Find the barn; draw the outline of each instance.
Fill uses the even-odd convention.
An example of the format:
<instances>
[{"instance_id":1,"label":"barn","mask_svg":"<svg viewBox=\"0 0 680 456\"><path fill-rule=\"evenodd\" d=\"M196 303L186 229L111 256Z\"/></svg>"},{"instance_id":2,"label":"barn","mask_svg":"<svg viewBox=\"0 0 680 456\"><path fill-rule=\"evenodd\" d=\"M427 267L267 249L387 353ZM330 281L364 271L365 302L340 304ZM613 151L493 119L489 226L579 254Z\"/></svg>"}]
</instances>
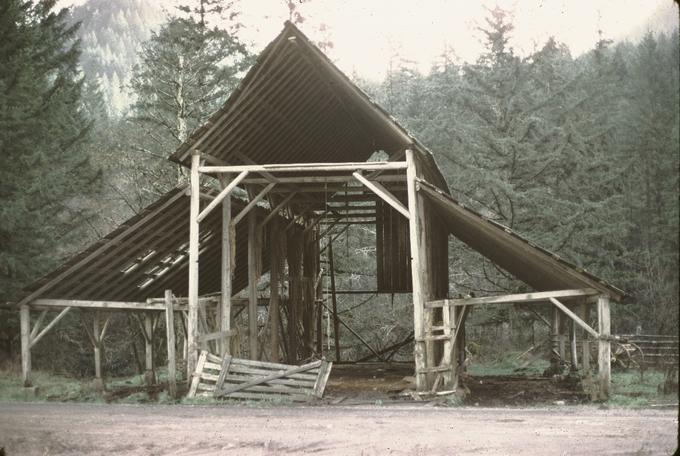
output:
<instances>
[{"instance_id":1,"label":"barn","mask_svg":"<svg viewBox=\"0 0 680 456\"><path fill-rule=\"evenodd\" d=\"M189 184L171 190L118 228L27 288L17 305L21 319L22 367L25 386L31 386L31 349L69 310L80 309L97 313L92 330L97 376L101 378L100 344L107 327L106 315L112 312L133 312L144 315L150 339L154 320L164 315L169 329L182 322L187 372L195 372L201 348L222 356L234 354L247 359L294 363L320 356L337 359L340 351L323 352L321 314L327 306L337 335L339 322L333 293L326 296L320 283L321 258L333 237L342 236L342 227L363 224L375 229L377 291L410 295L413 306L414 373L417 391L455 390L465 354L464 320L473 306L492 304L538 304L552 313L553 335L562 337L569 320L580 336L598 345L597 369L603 396L609 389L610 302L621 302L624 292L454 200L432 153L354 84L296 26L287 22L282 31L265 49L223 107L168 158L188 169ZM448 243L452 235L533 289L526 294L450 299ZM176 342L173 328L167 335L170 360L174 370ZM247 327L235 327L234 314L247 314ZM247 344L235 353L234 335L247 338ZM576 361L576 337L571 337L571 351L562 354ZM267 346L262 346L257 334L265 329L269 335ZM590 358L584 349L580 365L589 370ZM265 327L257 320L262 311L267 315ZM590 326L591 314L597 314L597 327ZM264 297L257 285L268 284Z\"/></svg>"}]
</instances>

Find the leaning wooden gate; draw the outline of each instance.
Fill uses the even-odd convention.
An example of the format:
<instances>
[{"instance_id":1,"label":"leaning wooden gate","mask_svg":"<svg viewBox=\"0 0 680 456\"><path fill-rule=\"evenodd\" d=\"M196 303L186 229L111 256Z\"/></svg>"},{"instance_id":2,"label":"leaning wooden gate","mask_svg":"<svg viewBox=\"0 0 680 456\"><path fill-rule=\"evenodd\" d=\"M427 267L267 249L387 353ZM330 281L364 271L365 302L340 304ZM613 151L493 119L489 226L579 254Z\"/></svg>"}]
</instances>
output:
<instances>
[{"instance_id":1,"label":"leaning wooden gate","mask_svg":"<svg viewBox=\"0 0 680 456\"><path fill-rule=\"evenodd\" d=\"M278 400L285 399L298 402L305 402L322 397L333 364L324 360L320 360L298 366L242 359L226 356L222 359L203 350L200 355L188 395L188 397L203 396L230 399Z\"/></svg>"}]
</instances>

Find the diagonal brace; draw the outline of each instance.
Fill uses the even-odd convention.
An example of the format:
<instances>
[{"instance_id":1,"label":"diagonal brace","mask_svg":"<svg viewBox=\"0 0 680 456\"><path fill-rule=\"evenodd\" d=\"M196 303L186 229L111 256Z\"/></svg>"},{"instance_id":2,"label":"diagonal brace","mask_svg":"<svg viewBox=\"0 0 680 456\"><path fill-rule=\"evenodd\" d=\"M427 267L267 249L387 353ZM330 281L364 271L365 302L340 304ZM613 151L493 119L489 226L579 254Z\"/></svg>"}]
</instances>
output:
<instances>
[{"instance_id":1,"label":"diagonal brace","mask_svg":"<svg viewBox=\"0 0 680 456\"><path fill-rule=\"evenodd\" d=\"M370 181L359 172L354 172L353 175L356 179L372 191L378 196L403 215L408 219L411 217L408 209L391 193L383 186L379 183Z\"/></svg>"},{"instance_id":2,"label":"diagonal brace","mask_svg":"<svg viewBox=\"0 0 680 456\"><path fill-rule=\"evenodd\" d=\"M580 326L586 331L592 335L596 338L600 338L600 334L591 327L574 313L570 309L555 298L550 297L549 300L557 307L563 312L571 318Z\"/></svg>"}]
</instances>

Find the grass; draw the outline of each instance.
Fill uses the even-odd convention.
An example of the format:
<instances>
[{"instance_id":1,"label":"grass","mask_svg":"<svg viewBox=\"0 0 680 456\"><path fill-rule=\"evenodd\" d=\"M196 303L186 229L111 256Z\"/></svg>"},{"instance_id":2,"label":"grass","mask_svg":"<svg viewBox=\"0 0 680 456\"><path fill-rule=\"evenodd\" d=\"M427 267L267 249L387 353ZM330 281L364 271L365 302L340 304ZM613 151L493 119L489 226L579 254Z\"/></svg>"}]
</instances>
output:
<instances>
[{"instance_id":1,"label":"grass","mask_svg":"<svg viewBox=\"0 0 680 456\"><path fill-rule=\"evenodd\" d=\"M37 371L32 371L33 384L37 386L37 390L35 395L31 394L29 395L23 386L21 374L11 371L3 371L0 375L0 401L34 401L38 402L54 400L63 401L94 402L102 402L103 400L95 391L91 381L83 381L63 376Z\"/></svg>"},{"instance_id":2,"label":"grass","mask_svg":"<svg viewBox=\"0 0 680 456\"><path fill-rule=\"evenodd\" d=\"M524 368L521 368L521 364L525 361L516 358L522 352L508 352L500 356L474 360L468 367L468 374L475 376L500 376L521 375L530 376L541 375L545 369L549 366L549 362L542 359L538 359Z\"/></svg>"},{"instance_id":3,"label":"grass","mask_svg":"<svg viewBox=\"0 0 680 456\"><path fill-rule=\"evenodd\" d=\"M664 376L663 372L652 370L646 370L642 379L640 376L639 371L632 370L628 371L612 371L611 395L608 404L611 405L636 408L647 407L654 404L678 404L678 395L677 391L672 394L662 394L659 390L659 386L664 383Z\"/></svg>"}]
</instances>

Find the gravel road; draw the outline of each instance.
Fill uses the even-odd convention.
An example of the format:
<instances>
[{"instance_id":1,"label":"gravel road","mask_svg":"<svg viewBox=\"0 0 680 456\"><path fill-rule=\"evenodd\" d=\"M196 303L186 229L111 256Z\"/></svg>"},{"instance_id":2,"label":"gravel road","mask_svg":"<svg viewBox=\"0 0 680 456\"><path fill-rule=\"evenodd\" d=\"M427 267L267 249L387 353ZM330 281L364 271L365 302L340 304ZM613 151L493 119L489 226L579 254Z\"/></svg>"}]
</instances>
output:
<instances>
[{"instance_id":1,"label":"gravel road","mask_svg":"<svg viewBox=\"0 0 680 456\"><path fill-rule=\"evenodd\" d=\"M4 447L7 455L79 455L83 454L148 455L265 455L285 454L352 455L440 455L463 454L486 455L515 454L544 455L654 455L673 454L677 446L678 430L677 411L616 409L608 410L580 406L543 409L491 408L437 408L418 406L308 406L304 407L119 405L47 403L0 403L0 447Z\"/></svg>"}]
</instances>

